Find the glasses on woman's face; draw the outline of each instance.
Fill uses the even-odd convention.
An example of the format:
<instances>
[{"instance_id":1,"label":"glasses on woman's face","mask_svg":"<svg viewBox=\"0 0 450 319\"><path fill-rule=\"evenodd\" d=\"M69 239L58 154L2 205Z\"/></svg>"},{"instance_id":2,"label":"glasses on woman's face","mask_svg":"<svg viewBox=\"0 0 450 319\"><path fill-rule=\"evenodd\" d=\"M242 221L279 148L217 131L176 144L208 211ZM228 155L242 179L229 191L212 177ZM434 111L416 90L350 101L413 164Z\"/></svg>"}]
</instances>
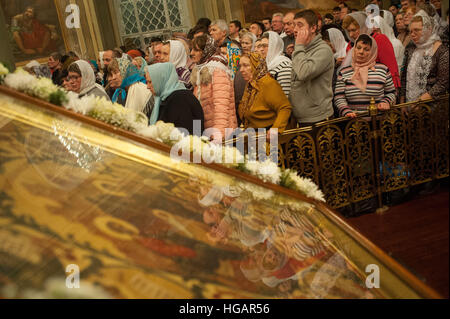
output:
<instances>
[{"instance_id":1,"label":"glasses on woman's face","mask_svg":"<svg viewBox=\"0 0 450 319\"><path fill-rule=\"evenodd\" d=\"M269 45L267 44L259 44L255 47L258 49L263 49L268 48Z\"/></svg>"},{"instance_id":2,"label":"glasses on woman's face","mask_svg":"<svg viewBox=\"0 0 450 319\"><path fill-rule=\"evenodd\" d=\"M80 79L82 77L80 76L68 76L67 79L68 82L72 81L76 81Z\"/></svg>"}]
</instances>

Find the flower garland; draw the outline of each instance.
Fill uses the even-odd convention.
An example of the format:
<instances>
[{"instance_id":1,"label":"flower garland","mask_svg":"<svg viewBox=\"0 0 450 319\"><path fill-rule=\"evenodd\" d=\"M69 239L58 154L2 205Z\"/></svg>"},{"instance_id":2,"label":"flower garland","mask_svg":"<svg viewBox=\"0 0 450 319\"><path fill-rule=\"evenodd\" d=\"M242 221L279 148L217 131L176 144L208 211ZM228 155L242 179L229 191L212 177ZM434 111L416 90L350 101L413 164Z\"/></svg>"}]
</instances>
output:
<instances>
[{"instance_id":1,"label":"flower garland","mask_svg":"<svg viewBox=\"0 0 450 319\"><path fill-rule=\"evenodd\" d=\"M157 140L170 146L176 146L178 150L185 154L191 154L207 163L218 163L241 171L257 177L265 182L276 184L294 190L319 201L325 202L324 195L315 183L309 179L298 176L294 170L288 169L282 169L275 163L269 160L263 161L257 161L249 160L247 156L242 155L239 150L234 147L218 145L210 142L203 137L193 136L185 136L171 123L158 122L154 125L148 126L148 120L145 114L125 108L118 104L99 97L87 96L80 98L76 93L68 92L54 84L49 78L37 78L20 68L13 73L9 73L7 69L0 63L0 82L13 89L63 107L73 111L138 134L142 136ZM266 192L267 196L260 196L260 199L273 196L275 192Z\"/></svg>"}]
</instances>

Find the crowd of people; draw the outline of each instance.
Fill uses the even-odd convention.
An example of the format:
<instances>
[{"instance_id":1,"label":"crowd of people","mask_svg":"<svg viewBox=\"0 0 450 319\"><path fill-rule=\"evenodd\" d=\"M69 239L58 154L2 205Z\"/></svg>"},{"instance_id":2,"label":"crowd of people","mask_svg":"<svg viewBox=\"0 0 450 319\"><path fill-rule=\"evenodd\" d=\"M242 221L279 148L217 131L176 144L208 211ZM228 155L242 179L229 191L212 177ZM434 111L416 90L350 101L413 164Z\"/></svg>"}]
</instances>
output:
<instances>
[{"instance_id":1,"label":"crowd of people","mask_svg":"<svg viewBox=\"0 0 450 319\"><path fill-rule=\"evenodd\" d=\"M186 34L176 34L168 41L154 37L147 48L123 47L100 52L100 60L82 60L72 52L65 55L53 53L48 60L49 73L35 65L29 66L29 70L40 76L50 76L54 83L81 96L94 94L146 114L151 125L160 120L172 123L193 133L193 120L201 120L202 128L215 130L211 138L219 143L227 138L231 128L266 128L269 135L280 133L289 128L307 126L336 117L354 117L367 110L373 97L379 110L388 110L393 104L435 98L449 92L449 48L448 9L443 20L440 0L402 0L397 5L395 1L387 10L382 7L382 1L371 0L366 8L352 9L343 2L323 16L314 10L304 9L297 12L277 13L261 21L252 21L245 29L239 20L230 21L202 19Z\"/></svg>"}]
</instances>

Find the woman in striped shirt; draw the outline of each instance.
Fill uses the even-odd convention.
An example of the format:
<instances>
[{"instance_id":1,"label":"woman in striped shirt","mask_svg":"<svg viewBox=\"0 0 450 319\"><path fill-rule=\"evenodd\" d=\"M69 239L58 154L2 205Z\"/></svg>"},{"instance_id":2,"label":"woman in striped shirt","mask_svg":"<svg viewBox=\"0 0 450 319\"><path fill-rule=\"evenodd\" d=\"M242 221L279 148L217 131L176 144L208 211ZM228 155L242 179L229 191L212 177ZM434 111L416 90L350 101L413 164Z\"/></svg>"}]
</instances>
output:
<instances>
[{"instance_id":1,"label":"woman in striped shirt","mask_svg":"<svg viewBox=\"0 0 450 319\"><path fill-rule=\"evenodd\" d=\"M390 71L384 64L376 63L378 52L377 44L373 38L364 34L359 36L352 54L352 62L351 66L343 68L338 75L335 91L335 95L334 100L341 116L356 117L358 113L366 112L373 96L379 110L388 110L396 99L396 91Z\"/></svg>"},{"instance_id":2,"label":"woman in striped shirt","mask_svg":"<svg viewBox=\"0 0 450 319\"><path fill-rule=\"evenodd\" d=\"M284 55L284 43L281 37L277 33L272 31L267 31L269 32L264 33L261 41L259 53L264 57L265 57L269 73L270 73L275 80L277 80L286 96L290 96L289 95L291 88L292 65L292 61Z\"/></svg>"}]
</instances>

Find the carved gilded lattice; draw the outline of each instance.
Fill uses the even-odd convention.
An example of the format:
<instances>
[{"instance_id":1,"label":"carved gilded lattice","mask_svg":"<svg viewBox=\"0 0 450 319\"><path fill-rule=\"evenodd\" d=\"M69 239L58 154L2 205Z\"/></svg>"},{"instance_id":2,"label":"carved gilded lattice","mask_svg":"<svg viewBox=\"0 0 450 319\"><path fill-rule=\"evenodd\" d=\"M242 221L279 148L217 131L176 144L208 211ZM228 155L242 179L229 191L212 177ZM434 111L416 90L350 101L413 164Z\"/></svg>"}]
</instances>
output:
<instances>
[{"instance_id":1,"label":"carved gilded lattice","mask_svg":"<svg viewBox=\"0 0 450 319\"><path fill-rule=\"evenodd\" d=\"M337 208L345 206L349 204L349 197L348 180L346 172L345 157L345 142L341 130L336 125L330 125L320 129L317 134L316 139L318 144L317 149L320 166L321 182L321 188L325 195L327 203L334 208Z\"/></svg>"},{"instance_id":2,"label":"carved gilded lattice","mask_svg":"<svg viewBox=\"0 0 450 319\"><path fill-rule=\"evenodd\" d=\"M376 196L376 187L375 178L373 172L373 160L370 136L370 127L369 122L361 119L349 121L345 129L345 138L347 149L347 153L349 173L349 182L351 198L352 202L356 202Z\"/></svg>"},{"instance_id":3,"label":"carved gilded lattice","mask_svg":"<svg viewBox=\"0 0 450 319\"><path fill-rule=\"evenodd\" d=\"M404 116L401 109L393 109L388 112L380 119L381 145L381 161L383 169L382 174L382 189L386 192L408 187L408 173L407 150L407 127Z\"/></svg>"},{"instance_id":4,"label":"carved gilded lattice","mask_svg":"<svg viewBox=\"0 0 450 319\"><path fill-rule=\"evenodd\" d=\"M448 99L441 99L440 101L436 101L436 107L433 111L433 121L435 124L435 154L436 158L435 177L437 178L441 178L449 176L449 143L448 145L449 137L449 122L448 103Z\"/></svg>"},{"instance_id":5,"label":"carved gilded lattice","mask_svg":"<svg viewBox=\"0 0 450 319\"><path fill-rule=\"evenodd\" d=\"M315 143L313 138L310 134L306 133L301 133L287 143L286 151L285 155L286 167L297 171L299 176L306 177L311 179L317 183L319 183L319 174L318 170L316 152L316 148Z\"/></svg>"},{"instance_id":6,"label":"carved gilded lattice","mask_svg":"<svg viewBox=\"0 0 450 319\"><path fill-rule=\"evenodd\" d=\"M420 104L413 108L409 114L408 119L409 146L408 151L409 155L410 175L410 184L414 185L429 181L431 181L433 176L433 162L434 148L433 139L434 141L432 114L430 107L424 104Z\"/></svg>"}]
</instances>

